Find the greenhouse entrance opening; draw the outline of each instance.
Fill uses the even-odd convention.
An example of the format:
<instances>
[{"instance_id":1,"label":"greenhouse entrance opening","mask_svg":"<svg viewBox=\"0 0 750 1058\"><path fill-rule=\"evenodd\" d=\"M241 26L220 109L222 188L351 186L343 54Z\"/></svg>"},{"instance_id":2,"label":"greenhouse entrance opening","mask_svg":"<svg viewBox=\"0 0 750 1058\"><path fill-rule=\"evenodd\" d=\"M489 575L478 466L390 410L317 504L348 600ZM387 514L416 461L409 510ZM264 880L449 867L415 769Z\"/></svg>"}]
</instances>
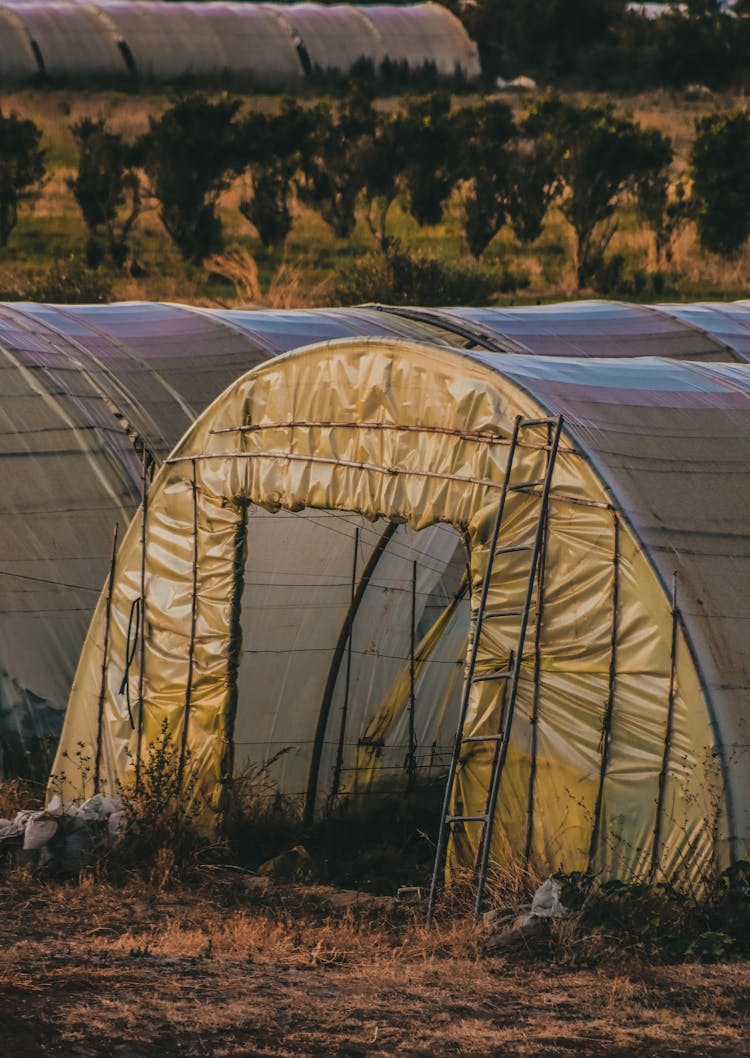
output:
<instances>
[{"instance_id":1,"label":"greenhouse entrance opening","mask_svg":"<svg viewBox=\"0 0 750 1058\"><path fill-rule=\"evenodd\" d=\"M466 543L451 525L436 524L420 531L385 519L369 520L354 512L307 508L301 511L272 513L251 504L248 508L241 608L236 617L242 633L237 668L237 707L233 734L235 793L305 824L358 809L365 812L378 797L433 790L437 817L455 736L464 670L469 622L469 576Z\"/></svg>"}]
</instances>

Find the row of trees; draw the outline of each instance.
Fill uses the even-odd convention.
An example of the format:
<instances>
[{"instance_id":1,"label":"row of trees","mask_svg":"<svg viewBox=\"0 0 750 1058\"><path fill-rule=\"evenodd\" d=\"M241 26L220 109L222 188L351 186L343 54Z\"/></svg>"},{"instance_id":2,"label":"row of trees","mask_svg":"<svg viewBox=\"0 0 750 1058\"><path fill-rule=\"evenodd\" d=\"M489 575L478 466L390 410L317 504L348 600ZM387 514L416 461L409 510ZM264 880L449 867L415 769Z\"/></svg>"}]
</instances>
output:
<instances>
[{"instance_id":1,"label":"row of trees","mask_svg":"<svg viewBox=\"0 0 750 1058\"><path fill-rule=\"evenodd\" d=\"M399 249L388 223L397 198L421 227L440 224L451 195L457 194L462 226L470 252L478 259L504 228L526 245L539 238L549 209L556 204L573 230L578 284L585 287L604 259L624 204L632 206L653 235L657 263L670 259L672 242L680 227L693 218L703 247L731 258L750 236L750 115L743 110L700 119L690 154L689 183L675 175L673 145L667 136L618 115L611 104L583 104L556 95L535 100L518 120L504 102L493 99L453 110L449 96L439 93L407 100L399 111L377 110L368 88L358 85L335 104L327 101L308 108L284 98L277 113L241 112L240 101L226 97L213 101L199 94L184 98L150 121L148 133L131 142L102 120L84 119L71 127L79 152L78 170L68 182L89 231L88 258L93 266L108 258L117 267L125 263L134 226L148 199L156 201L163 225L184 259L197 264L223 247L219 198L241 174L246 178L239 208L267 247L282 245L293 225L295 197L318 213L340 239L350 237L360 211L385 256ZM44 176L44 155L36 126L12 115L0 118L0 241L4 246L16 221L18 204L37 191Z\"/></svg>"},{"instance_id":2,"label":"row of trees","mask_svg":"<svg viewBox=\"0 0 750 1058\"><path fill-rule=\"evenodd\" d=\"M721 0L686 0L666 6L663 16L651 20L629 6L627 0L481 0L467 5L454 0L452 4L476 41L480 42L485 72L507 76L519 73L532 74L546 81L629 90L658 85L682 86L697 82L714 88L747 87L750 71L750 0L738 0L731 11Z\"/></svg>"}]
</instances>

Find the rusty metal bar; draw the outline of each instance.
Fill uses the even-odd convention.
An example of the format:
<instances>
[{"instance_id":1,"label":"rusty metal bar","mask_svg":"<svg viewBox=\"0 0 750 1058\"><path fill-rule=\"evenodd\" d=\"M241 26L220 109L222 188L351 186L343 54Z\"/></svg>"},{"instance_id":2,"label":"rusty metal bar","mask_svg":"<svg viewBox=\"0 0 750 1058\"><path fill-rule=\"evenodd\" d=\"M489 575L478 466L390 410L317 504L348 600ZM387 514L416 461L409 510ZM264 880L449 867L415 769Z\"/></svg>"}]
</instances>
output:
<instances>
[{"instance_id":1,"label":"rusty metal bar","mask_svg":"<svg viewBox=\"0 0 750 1058\"><path fill-rule=\"evenodd\" d=\"M239 433L246 434L269 430L304 428L309 429L339 429L348 428L360 430L381 430L407 433L432 434L454 437L458 439L508 447L511 442L509 437L487 431L468 431L446 427L417 424L404 424L373 421L296 420L280 420L264 423L259 423L213 429L209 432L214 435ZM549 450L549 445L519 440L516 447L533 450ZM576 454L576 449L560 449L570 454Z\"/></svg>"},{"instance_id":2,"label":"rusty metal bar","mask_svg":"<svg viewBox=\"0 0 750 1058\"><path fill-rule=\"evenodd\" d=\"M412 476L443 481L453 481L499 489L503 489L503 482L495 479L482 478L465 475L455 475L423 470L410 470L395 466L387 467L368 463L282 451L266 451L262 452L243 452L201 453L190 456L173 457L165 461L169 466L194 460L206 460L217 459L223 461L234 459L274 459L282 461L311 463L338 466L396 476ZM562 493L549 492L548 502L556 501L600 509L613 510L612 504L588 500ZM526 488L527 494L542 497L543 489Z\"/></svg>"}]
</instances>

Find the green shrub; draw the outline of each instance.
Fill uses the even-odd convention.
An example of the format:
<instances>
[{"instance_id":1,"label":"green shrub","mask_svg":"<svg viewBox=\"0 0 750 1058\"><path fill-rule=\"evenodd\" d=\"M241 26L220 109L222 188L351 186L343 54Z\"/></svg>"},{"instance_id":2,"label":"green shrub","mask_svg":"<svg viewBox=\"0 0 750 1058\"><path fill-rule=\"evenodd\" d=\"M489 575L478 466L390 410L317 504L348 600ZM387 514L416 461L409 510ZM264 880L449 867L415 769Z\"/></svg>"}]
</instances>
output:
<instances>
[{"instance_id":1,"label":"green shrub","mask_svg":"<svg viewBox=\"0 0 750 1058\"><path fill-rule=\"evenodd\" d=\"M21 203L33 200L39 193L45 174L45 151L40 149L41 131L33 121L19 118L15 113L5 116L0 109L0 246L5 247L18 219L18 210Z\"/></svg>"},{"instance_id":2,"label":"green shrub","mask_svg":"<svg viewBox=\"0 0 750 1058\"><path fill-rule=\"evenodd\" d=\"M396 246L385 255L375 254L366 256L338 274L335 295L338 302L345 305L367 302L379 302L397 305L419 305L432 306L485 304L501 293L513 292L529 283L528 276L520 272L480 266L471 259L447 261L418 252L411 252Z\"/></svg>"},{"instance_id":3,"label":"green shrub","mask_svg":"<svg viewBox=\"0 0 750 1058\"><path fill-rule=\"evenodd\" d=\"M106 303L112 299L113 277L104 271L92 271L82 259L74 253L56 260L47 268L33 272L25 282L19 283L19 297L33 301L68 304L85 304Z\"/></svg>"},{"instance_id":4,"label":"green shrub","mask_svg":"<svg viewBox=\"0 0 750 1058\"><path fill-rule=\"evenodd\" d=\"M577 927L580 934L607 934L613 936L621 948L634 948L647 955L671 958L698 958L704 961L712 961L730 956L745 956L750 953L750 862L739 861L714 877L703 879L701 891L696 894L691 887L674 884L648 884L630 883L617 879L601 882L593 875L582 872L559 873L554 876L561 886L561 902L567 910L577 916Z\"/></svg>"}]
</instances>

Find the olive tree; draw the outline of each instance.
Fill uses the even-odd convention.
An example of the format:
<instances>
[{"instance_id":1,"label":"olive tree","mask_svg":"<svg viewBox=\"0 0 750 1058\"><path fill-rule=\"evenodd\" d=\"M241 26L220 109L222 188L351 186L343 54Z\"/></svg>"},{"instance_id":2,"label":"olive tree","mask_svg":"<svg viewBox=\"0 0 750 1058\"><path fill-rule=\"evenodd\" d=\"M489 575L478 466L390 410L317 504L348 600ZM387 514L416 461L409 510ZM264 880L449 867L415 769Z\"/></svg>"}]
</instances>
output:
<instances>
[{"instance_id":1,"label":"olive tree","mask_svg":"<svg viewBox=\"0 0 750 1058\"><path fill-rule=\"evenodd\" d=\"M739 110L734 112L712 114L698 120L690 155L692 183L691 209L701 245L710 251L730 258L740 252L750 233L750 113Z\"/></svg>"},{"instance_id":2,"label":"olive tree","mask_svg":"<svg viewBox=\"0 0 750 1058\"><path fill-rule=\"evenodd\" d=\"M242 214L256 229L263 245L269 247L281 245L291 230L293 221L291 209L294 177L300 165L312 124L310 115L291 98L283 97L278 114L250 113L241 126L239 148L241 165L249 173L253 194L242 197L239 207Z\"/></svg>"},{"instance_id":3,"label":"olive tree","mask_svg":"<svg viewBox=\"0 0 750 1058\"><path fill-rule=\"evenodd\" d=\"M329 101L322 102L310 111L310 126L307 141L302 152L298 189L301 200L318 212L338 238L347 238L355 228L357 200L366 182L370 155L369 151L376 124L376 117L371 86L355 81L348 94L334 107Z\"/></svg>"},{"instance_id":4,"label":"olive tree","mask_svg":"<svg viewBox=\"0 0 750 1058\"><path fill-rule=\"evenodd\" d=\"M526 121L528 131L535 136L545 136L553 148L556 166L564 192L561 198L561 210L574 230L576 271L579 288L585 286L604 256L618 225L617 210L626 192L634 190L639 181L661 164L654 149L652 134L626 118L618 116L612 104L582 104L556 96L549 96L531 106Z\"/></svg>"},{"instance_id":5,"label":"olive tree","mask_svg":"<svg viewBox=\"0 0 750 1058\"><path fill-rule=\"evenodd\" d=\"M160 203L159 214L165 228L184 258L196 264L223 247L222 223L217 211L219 195L229 188L241 165L238 155L238 129L235 119L241 102L223 97L214 102L202 95L196 94L179 100L157 119L149 118L149 129L140 144L145 172L150 182L150 193Z\"/></svg>"},{"instance_id":6,"label":"olive tree","mask_svg":"<svg viewBox=\"0 0 750 1058\"><path fill-rule=\"evenodd\" d=\"M140 181L136 165L136 153L132 145L127 144L122 134L110 129L104 119L85 118L70 127L77 146L79 156L77 173L68 182L90 233L87 254L90 264L97 264L106 250L115 266L122 267L127 256L128 241L142 207Z\"/></svg>"},{"instance_id":7,"label":"olive tree","mask_svg":"<svg viewBox=\"0 0 750 1058\"><path fill-rule=\"evenodd\" d=\"M38 194L45 176L45 152L40 146L42 133L32 120L19 118L15 113L5 116L0 109L0 246L5 247L17 223L19 206L24 202L32 201Z\"/></svg>"}]
</instances>

